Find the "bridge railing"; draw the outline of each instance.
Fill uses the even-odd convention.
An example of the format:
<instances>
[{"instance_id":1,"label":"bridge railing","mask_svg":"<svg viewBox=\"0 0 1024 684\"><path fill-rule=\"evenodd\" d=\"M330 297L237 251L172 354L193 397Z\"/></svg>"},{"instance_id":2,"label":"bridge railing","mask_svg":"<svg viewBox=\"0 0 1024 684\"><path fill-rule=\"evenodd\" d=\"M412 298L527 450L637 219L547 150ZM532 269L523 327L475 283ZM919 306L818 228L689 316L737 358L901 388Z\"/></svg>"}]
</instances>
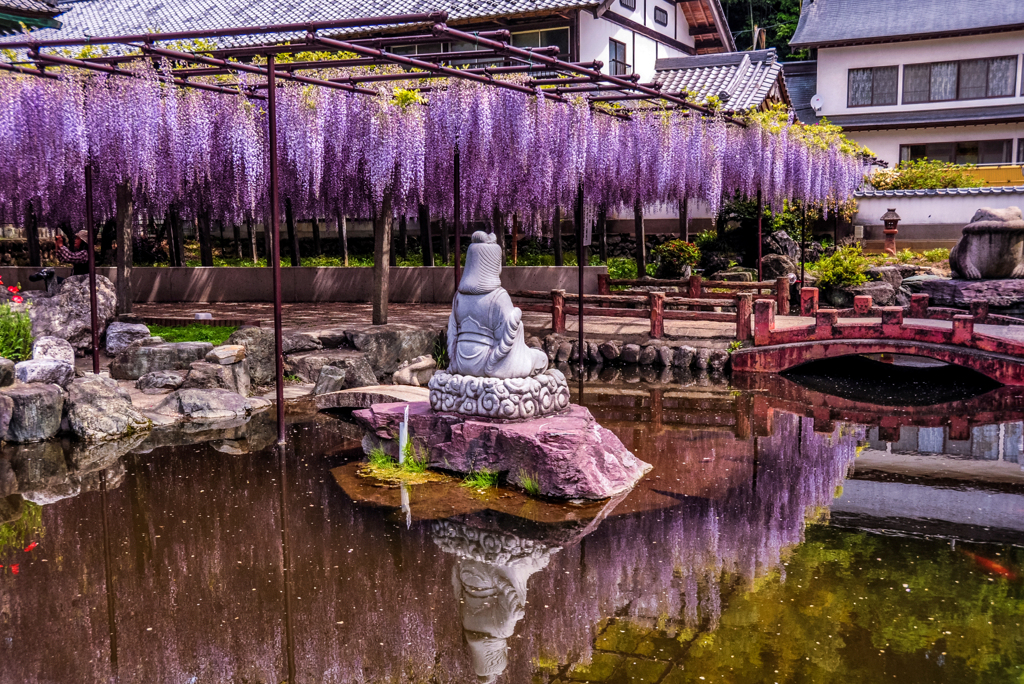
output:
<instances>
[{"instance_id":1,"label":"bridge railing","mask_svg":"<svg viewBox=\"0 0 1024 684\"><path fill-rule=\"evenodd\" d=\"M974 314L957 313L946 319L944 312L931 318L925 302L924 315L911 317L951 321L951 327L904 323L905 311L903 307L873 307L870 297L857 298L854 309L817 309L817 288L803 288L801 299L801 311L813 312L814 322L806 325L787 325L781 329L776 329L774 305L770 302L759 301L754 304L754 346L767 346L831 340L895 340L960 346L987 352L1024 356L1024 343L978 332L974 328L979 319L987 323L992 318L987 312L987 308L979 307ZM878 323L870 322L840 323L840 318L858 318L877 317L882 320ZM919 298L916 309L913 303L908 309L921 314L921 303L925 301ZM813 301L813 308L807 305Z\"/></svg>"},{"instance_id":2,"label":"bridge railing","mask_svg":"<svg viewBox=\"0 0 1024 684\"><path fill-rule=\"evenodd\" d=\"M930 306L930 298L928 294L912 294L910 305L902 307L906 318L938 320L950 320L959 315L966 315L962 309ZM974 301L970 303L970 315L977 324L1000 325L1024 325L1024 319L990 313L988 302ZM874 306L872 296L862 295L855 295L852 308L836 309L840 318L880 317L883 307ZM799 315L814 317L819 307L819 290L813 287L806 287L801 290Z\"/></svg>"},{"instance_id":3,"label":"bridge railing","mask_svg":"<svg viewBox=\"0 0 1024 684\"><path fill-rule=\"evenodd\" d=\"M754 301L766 300L775 301L779 315L788 315L790 311L790 285L788 277L781 277L773 281L742 282L726 281L704 281L700 275L694 275L684 279L612 279L606 274L598 274L598 291L600 295L612 295L612 287L673 287L686 294L687 299L733 299L732 306L736 306L740 294L751 294ZM638 294L628 290L617 294ZM704 307L710 306L705 302Z\"/></svg>"},{"instance_id":4,"label":"bridge railing","mask_svg":"<svg viewBox=\"0 0 1024 684\"><path fill-rule=\"evenodd\" d=\"M723 299L678 297L667 297L665 292L648 292L643 294L595 295L586 294L582 296L583 313L585 317L641 318L650 320L650 337L655 338L664 337L664 320L689 320L734 323L736 327L736 339L743 341L750 339L752 332L750 324L753 300L751 293L738 293L735 298ZM513 291L508 294L517 300L544 300L540 303L515 302L523 312L551 313L552 318L552 332L564 334L567 316L578 316L581 296L577 294L569 294L562 290L548 291ZM667 309L666 306L687 307L694 309L713 307L735 307L734 311L719 311ZM775 309L775 299L764 300Z\"/></svg>"}]
</instances>

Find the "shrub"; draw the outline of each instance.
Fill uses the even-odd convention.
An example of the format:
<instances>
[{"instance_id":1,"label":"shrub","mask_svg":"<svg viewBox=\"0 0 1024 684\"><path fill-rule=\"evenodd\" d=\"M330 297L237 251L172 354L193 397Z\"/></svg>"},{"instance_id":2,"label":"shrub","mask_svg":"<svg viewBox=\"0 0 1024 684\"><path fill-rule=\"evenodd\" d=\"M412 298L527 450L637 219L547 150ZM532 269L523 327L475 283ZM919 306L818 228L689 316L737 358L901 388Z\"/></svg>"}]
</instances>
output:
<instances>
[{"instance_id":1,"label":"shrub","mask_svg":"<svg viewBox=\"0 0 1024 684\"><path fill-rule=\"evenodd\" d=\"M716 231L707 230L698 234L694 239L693 243L699 254L705 252L709 252L720 251L719 236Z\"/></svg>"},{"instance_id":2,"label":"shrub","mask_svg":"<svg viewBox=\"0 0 1024 684\"><path fill-rule=\"evenodd\" d=\"M33 341L31 320L28 313L13 310L9 304L0 306L0 356L15 362L23 361L31 357Z\"/></svg>"},{"instance_id":3,"label":"shrub","mask_svg":"<svg viewBox=\"0 0 1024 684\"><path fill-rule=\"evenodd\" d=\"M927 250L922 254L925 260L930 263L937 263L949 260L950 250L945 248L934 248L936 249Z\"/></svg>"},{"instance_id":4,"label":"shrub","mask_svg":"<svg viewBox=\"0 0 1024 684\"><path fill-rule=\"evenodd\" d=\"M900 264L905 264L909 263L914 260L917 256L908 248L906 248L897 252L894 257L895 261Z\"/></svg>"},{"instance_id":5,"label":"shrub","mask_svg":"<svg viewBox=\"0 0 1024 684\"><path fill-rule=\"evenodd\" d=\"M686 267L696 266L700 260L700 250L692 243L677 239L668 241L652 249L652 255L661 261L658 271L659 278L678 278L682 276Z\"/></svg>"},{"instance_id":6,"label":"shrub","mask_svg":"<svg viewBox=\"0 0 1024 684\"><path fill-rule=\"evenodd\" d=\"M879 170L867 177L867 182L872 188L880 190L929 189L946 188L977 187L983 186L984 182L970 173L973 165L961 165L935 160L921 159L910 161L902 161L892 169Z\"/></svg>"},{"instance_id":7,"label":"shrub","mask_svg":"<svg viewBox=\"0 0 1024 684\"><path fill-rule=\"evenodd\" d=\"M828 256L821 258L813 267L818 275L820 285L830 287L852 287L860 285L868 281L864 271L868 260L862 255L861 245L841 247Z\"/></svg>"}]
</instances>

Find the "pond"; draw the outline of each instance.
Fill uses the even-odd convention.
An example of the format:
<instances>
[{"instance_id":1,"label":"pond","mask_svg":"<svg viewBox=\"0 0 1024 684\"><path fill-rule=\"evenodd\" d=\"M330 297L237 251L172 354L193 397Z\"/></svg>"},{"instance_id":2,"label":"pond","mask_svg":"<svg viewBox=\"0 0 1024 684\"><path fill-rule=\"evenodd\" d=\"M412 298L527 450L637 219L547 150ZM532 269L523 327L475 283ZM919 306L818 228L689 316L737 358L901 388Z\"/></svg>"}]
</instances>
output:
<instances>
[{"instance_id":1,"label":"pond","mask_svg":"<svg viewBox=\"0 0 1024 684\"><path fill-rule=\"evenodd\" d=\"M272 425L189 446L136 443L78 479L60 474L58 461L83 462L67 443L5 450L3 458L20 481L49 482L49 489L28 495L20 521L0 526L0 683L85 682L209 683L460 682L1010 682L1024 678L1024 454L1024 405L1007 389L926 406L873 405L773 377L741 381L594 383L584 386L581 402L654 470L632 492L614 501L561 506L500 489L479 493L448 482L389 488L359 476L359 431L341 415L297 417L285 454L265 445Z\"/></svg>"}]
</instances>

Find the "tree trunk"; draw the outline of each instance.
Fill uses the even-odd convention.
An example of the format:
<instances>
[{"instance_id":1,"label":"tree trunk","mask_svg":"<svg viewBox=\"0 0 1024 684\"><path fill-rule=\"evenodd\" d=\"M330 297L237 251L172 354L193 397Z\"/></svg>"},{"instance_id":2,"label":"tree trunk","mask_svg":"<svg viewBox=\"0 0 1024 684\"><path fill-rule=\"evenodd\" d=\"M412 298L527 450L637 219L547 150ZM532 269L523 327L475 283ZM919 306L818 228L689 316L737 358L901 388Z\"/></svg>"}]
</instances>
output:
<instances>
[{"instance_id":1,"label":"tree trunk","mask_svg":"<svg viewBox=\"0 0 1024 684\"><path fill-rule=\"evenodd\" d=\"M388 313L391 237L393 223L390 198L386 193L382 208L374 218L374 235L375 239L374 258L374 286L372 296L372 325L382 325L388 323Z\"/></svg>"},{"instance_id":2,"label":"tree trunk","mask_svg":"<svg viewBox=\"0 0 1024 684\"><path fill-rule=\"evenodd\" d=\"M267 267L272 267L272 255L274 254L272 240L273 242L273 232L271 228L272 220L269 211L264 218L264 231L263 235L264 239L264 254L266 258L266 263Z\"/></svg>"},{"instance_id":3,"label":"tree trunk","mask_svg":"<svg viewBox=\"0 0 1024 684\"><path fill-rule=\"evenodd\" d=\"M341 253L344 267L349 266L349 254L347 238L347 224L346 217L338 213L337 216L338 230L339 240L341 248Z\"/></svg>"},{"instance_id":4,"label":"tree trunk","mask_svg":"<svg viewBox=\"0 0 1024 684\"><path fill-rule=\"evenodd\" d=\"M132 189L130 185L123 183L116 186L116 300L116 311L118 315L132 313L132 291L131 282L132 260L132 236L135 216Z\"/></svg>"},{"instance_id":5,"label":"tree trunk","mask_svg":"<svg viewBox=\"0 0 1024 684\"><path fill-rule=\"evenodd\" d=\"M249 250L251 254L251 260L254 265L258 262L258 254L255 223L252 217L248 216L246 220L249 246Z\"/></svg>"},{"instance_id":6,"label":"tree trunk","mask_svg":"<svg viewBox=\"0 0 1024 684\"><path fill-rule=\"evenodd\" d=\"M243 250L241 234L241 225L233 222L233 237L236 255L240 261L243 257Z\"/></svg>"},{"instance_id":7,"label":"tree trunk","mask_svg":"<svg viewBox=\"0 0 1024 684\"><path fill-rule=\"evenodd\" d=\"M513 220L511 240L512 264L517 265L519 232L519 219L518 214L513 214Z\"/></svg>"},{"instance_id":8,"label":"tree trunk","mask_svg":"<svg viewBox=\"0 0 1024 684\"><path fill-rule=\"evenodd\" d=\"M109 265L111 262L111 255L115 238L116 224L116 219L108 219L104 224L101 235L101 259L104 265Z\"/></svg>"},{"instance_id":9,"label":"tree trunk","mask_svg":"<svg viewBox=\"0 0 1024 684\"><path fill-rule=\"evenodd\" d=\"M213 267L211 227L211 219L209 209L207 208L201 211L198 218L198 234L199 241L201 266L206 267Z\"/></svg>"},{"instance_id":10,"label":"tree trunk","mask_svg":"<svg viewBox=\"0 0 1024 684\"><path fill-rule=\"evenodd\" d=\"M298 238L295 227L291 198L286 198L285 206L286 210L286 220L289 244L290 246L291 266L296 267L301 266L301 261Z\"/></svg>"},{"instance_id":11,"label":"tree trunk","mask_svg":"<svg viewBox=\"0 0 1024 684\"><path fill-rule=\"evenodd\" d=\"M172 206L168 211L168 246L171 265L175 267L181 267L185 264L183 243L184 243L181 223L179 214L176 207Z\"/></svg>"},{"instance_id":12,"label":"tree trunk","mask_svg":"<svg viewBox=\"0 0 1024 684\"><path fill-rule=\"evenodd\" d=\"M317 217L313 217L311 220L313 244L313 250L314 256L321 256L322 254L321 239L319 227L319 222Z\"/></svg>"},{"instance_id":13,"label":"tree trunk","mask_svg":"<svg viewBox=\"0 0 1024 684\"><path fill-rule=\"evenodd\" d=\"M404 215L400 217L399 224L399 236L398 255L403 259L407 259L408 255L408 240L407 217Z\"/></svg>"},{"instance_id":14,"label":"tree trunk","mask_svg":"<svg viewBox=\"0 0 1024 684\"><path fill-rule=\"evenodd\" d=\"M552 228L555 266L564 266L561 233L561 208L556 205L555 209Z\"/></svg>"},{"instance_id":15,"label":"tree trunk","mask_svg":"<svg viewBox=\"0 0 1024 684\"><path fill-rule=\"evenodd\" d=\"M441 244L440 243L441 251L441 256L443 264L447 266L449 262L450 251L449 250L449 236L447 220L443 219L440 222Z\"/></svg>"},{"instance_id":16,"label":"tree trunk","mask_svg":"<svg viewBox=\"0 0 1024 684\"><path fill-rule=\"evenodd\" d=\"M635 251L635 256L637 267L637 278L646 278L646 260L645 239L643 217L643 208L639 198L634 205L634 228L636 244Z\"/></svg>"},{"instance_id":17,"label":"tree trunk","mask_svg":"<svg viewBox=\"0 0 1024 684\"><path fill-rule=\"evenodd\" d=\"M496 237L497 243L502 248L502 256L503 264L506 259L504 232L504 224L503 217L498 207L494 205L492 212L492 222L493 232Z\"/></svg>"},{"instance_id":18,"label":"tree trunk","mask_svg":"<svg viewBox=\"0 0 1024 684\"><path fill-rule=\"evenodd\" d=\"M41 267L41 256L39 240L38 221L33 205L30 201L26 206L25 221L25 230L28 252L29 266L34 267ZM71 247L75 247L72 242Z\"/></svg>"},{"instance_id":19,"label":"tree trunk","mask_svg":"<svg viewBox=\"0 0 1024 684\"><path fill-rule=\"evenodd\" d=\"M679 239L686 241L688 238L688 198L685 198L678 203L679 227Z\"/></svg>"},{"instance_id":20,"label":"tree trunk","mask_svg":"<svg viewBox=\"0 0 1024 684\"><path fill-rule=\"evenodd\" d=\"M607 213L605 209L601 208L598 213L597 224L597 228L599 243L599 255L600 259L603 263L607 263L608 259L607 240Z\"/></svg>"},{"instance_id":21,"label":"tree trunk","mask_svg":"<svg viewBox=\"0 0 1024 684\"><path fill-rule=\"evenodd\" d=\"M393 219L389 224L391 232L390 237L390 241L388 255L388 261L389 267L397 267L397 251L395 243L396 239L394 233L395 229L394 222Z\"/></svg>"},{"instance_id":22,"label":"tree trunk","mask_svg":"<svg viewBox=\"0 0 1024 684\"><path fill-rule=\"evenodd\" d=\"M429 211L429 207L425 204L419 204L418 219L420 234L420 239L423 256L423 266L434 266L434 252Z\"/></svg>"}]
</instances>

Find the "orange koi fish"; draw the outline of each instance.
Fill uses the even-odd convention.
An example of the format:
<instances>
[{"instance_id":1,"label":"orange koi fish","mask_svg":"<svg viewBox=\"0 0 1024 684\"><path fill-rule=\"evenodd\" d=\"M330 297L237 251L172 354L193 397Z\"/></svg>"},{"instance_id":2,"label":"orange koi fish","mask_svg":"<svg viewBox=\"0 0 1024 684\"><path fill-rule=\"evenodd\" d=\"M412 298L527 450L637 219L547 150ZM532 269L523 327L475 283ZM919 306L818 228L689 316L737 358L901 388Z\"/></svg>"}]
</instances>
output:
<instances>
[{"instance_id":1,"label":"orange koi fish","mask_svg":"<svg viewBox=\"0 0 1024 684\"><path fill-rule=\"evenodd\" d=\"M33 541L24 549L24 552L29 552L36 548L39 544L37 542Z\"/></svg>"},{"instance_id":2,"label":"orange koi fish","mask_svg":"<svg viewBox=\"0 0 1024 684\"><path fill-rule=\"evenodd\" d=\"M1012 581L1018 579L1018 575L1003 565L995 561L965 550L962 552L969 558L973 560L976 564L987 572L1000 576Z\"/></svg>"}]
</instances>

